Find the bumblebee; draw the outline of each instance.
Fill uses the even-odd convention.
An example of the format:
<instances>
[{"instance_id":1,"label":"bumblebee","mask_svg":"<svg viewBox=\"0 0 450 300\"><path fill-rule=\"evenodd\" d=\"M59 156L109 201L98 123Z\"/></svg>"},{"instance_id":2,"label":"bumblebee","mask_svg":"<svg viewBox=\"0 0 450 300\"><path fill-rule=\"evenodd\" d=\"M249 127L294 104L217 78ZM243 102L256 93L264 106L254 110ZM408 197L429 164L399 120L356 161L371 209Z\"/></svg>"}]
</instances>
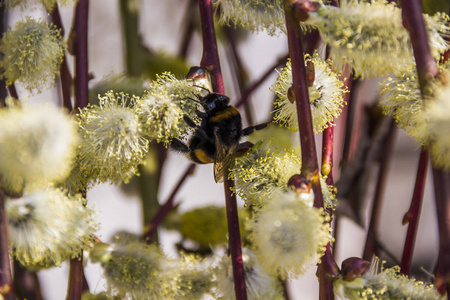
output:
<instances>
[{"instance_id":1,"label":"bumblebee","mask_svg":"<svg viewBox=\"0 0 450 300\"><path fill-rule=\"evenodd\" d=\"M190 139L187 145L181 140L174 138L171 143L171 148L175 150L183 153L192 161L199 164L203 164L214 163L214 177L216 182L223 182L225 176L225 172L236 155L245 153L251 149L253 144L249 142L240 143L241 138L266 127L266 123L255 126L251 126L243 129L241 116L238 110L229 104L230 100L226 95L211 92L205 89L209 93L205 96L197 95L198 100L190 99L197 102L202 106L204 111L197 110L196 114L201 120L201 124L197 125L189 116L185 115L184 120L189 126L195 129L193 135Z\"/></svg>"}]
</instances>

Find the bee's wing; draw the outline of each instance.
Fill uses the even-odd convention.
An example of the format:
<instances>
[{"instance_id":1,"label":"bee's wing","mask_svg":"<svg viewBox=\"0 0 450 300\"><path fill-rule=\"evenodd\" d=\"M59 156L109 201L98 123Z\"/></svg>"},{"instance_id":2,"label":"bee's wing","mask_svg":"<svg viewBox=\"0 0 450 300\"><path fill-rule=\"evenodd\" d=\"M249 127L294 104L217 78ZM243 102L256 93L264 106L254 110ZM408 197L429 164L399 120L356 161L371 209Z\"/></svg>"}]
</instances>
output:
<instances>
[{"instance_id":1,"label":"bee's wing","mask_svg":"<svg viewBox=\"0 0 450 300\"><path fill-rule=\"evenodd\" d=\"M228 173L228 170L234 158L234 154L236 151L236 147L226 147L220 139L219 135L217 134L218 130L217 131L217 127L214 132L215 140L215 147L216 147L214 167L214 178L217 183L221 183L225 180Z\"/></svg>"}]
</instances>

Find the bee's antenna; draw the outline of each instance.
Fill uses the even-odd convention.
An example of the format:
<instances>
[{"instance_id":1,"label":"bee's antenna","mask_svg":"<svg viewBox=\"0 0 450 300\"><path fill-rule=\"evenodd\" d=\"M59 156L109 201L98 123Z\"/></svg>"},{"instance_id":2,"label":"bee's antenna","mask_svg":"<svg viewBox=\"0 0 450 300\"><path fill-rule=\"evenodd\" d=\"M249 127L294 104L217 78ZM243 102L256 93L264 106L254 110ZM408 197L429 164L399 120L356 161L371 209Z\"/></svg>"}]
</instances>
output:
<instances>
[{"instance_id":1,"label":"bee's antenna","mask_svg":"<svg viewBox=\"0 0 450 300\"><path fill-rule=\"evenodd\" d=\"M188 97L185 99L189 99L200 104L203 104L201 102L192 98Z\"/></svg>"},{"instance_id":2,"label":"bee's antenna","mask_svg":"<svg viewBox=\"0 0 450 300\"><path fill-rule=\"evenodd\" d=\"M195 87L200 88L209 92L207 93L209 94L212 92L210 90L202 86L196 85L192 85Z\"/></svg>"}]
</instances>

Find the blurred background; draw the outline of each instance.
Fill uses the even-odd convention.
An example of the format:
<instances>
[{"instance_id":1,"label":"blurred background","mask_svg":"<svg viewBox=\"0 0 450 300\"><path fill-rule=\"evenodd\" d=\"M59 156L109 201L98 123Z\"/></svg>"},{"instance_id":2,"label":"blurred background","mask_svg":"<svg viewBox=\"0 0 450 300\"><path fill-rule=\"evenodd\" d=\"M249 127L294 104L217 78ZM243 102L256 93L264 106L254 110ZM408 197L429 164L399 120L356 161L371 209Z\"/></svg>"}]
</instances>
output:
<instances>
[{"instance_id":1,"label":"blurred background","mask_svg":"<svg viewBox=\"0 0 450 300\"><path fill-rule=\"evenodd\" d=\"M387 187L384 195L379 234L381 241L396 259L400 261L407 228L401 224L404 213L409 209L420 151L420 145L397 129L393 156L388 173ZM89 69L93 76L89 86L95 85L105 77L125 72L124 44L118 0L94 0L90 2L89 21ZM128 5L139 5L139 30L144 44L155 53L163 52L169 55L176 55L180 52L181 42L191 13L197 14L196 8L190 13L188 0L174 0L162 1L152 0L134 1L130 0ZM137 192L133 192L131 187L124 188L103 184L88 191L87 197L89 205L95 206L101 226L98 236L103 242L110 242L115 232L126 231L141 235L143 229L142 207ZM287 38L282 32L277 36L270 36L263 32L253 33L241 31L237 36L237 49L248 76L248 82L255 82L280 58L287 54ZM413 262L414 274L427 280L427 272L432 272L437 256L437 228L432 179L428 176ZM211 204L225 206L223 185L214 183L212 165L197 166L194 176L188 178L176 197L180 212ZM339 240L336 259L339 266L344 259L353 256L361 257L364 246L366 230L347 218L342 218L339 230ZM158 198L161 204L165 202L189 163L183 156L169 151L162 175ZM68 278L68 263L61 267L40 271L39 276L45 299L56 300L65 298ZM269 119L274 95L268 88L276 82L276 72L272 72L268 79L258 88L249 101L254 117L253 123L258 124ZM219 35L219 50L226 91L234 104L239 97L237 80L229 54L231 45ZM298 279L289 282L289 291L293 299L318 299L318 285L313 265L308 273ZM358 109L375 101L381 79L360 83L358 90ZM85 272L92 294L105 290L105 281L101 279L102 272L99 264L86 263ZM192 40L186 53L187 66L199 65L202 53L201 37L196 23ZM369 172L366 197L363 201L366 229L369 219L368 215L373 197L377 167L372 167ZM176 256L175 244L180 238L179 234L160 229L159 235L164 251L170 256ZM35 95L29 95L23 90L18 90L22 101L60 101L57 88ZM47 13L37 8L23 12L16 8L10 12L9 25L29 15L39 18L48 18ZM73 6L60 7L66 38L72 24ZM336 120L336 139L342 136L344 128L342 120ZM335 168L339 166L341 149L335 149ZM316 138L317 149L321 147L321 133ZM69 57L69 67L73 72L73 59ZM362 126L360 117L355 123L355 127ZM250 125L245 117L243 126ZM239 206L244 203L238 199Z\"/></svg>"}]
</instances>

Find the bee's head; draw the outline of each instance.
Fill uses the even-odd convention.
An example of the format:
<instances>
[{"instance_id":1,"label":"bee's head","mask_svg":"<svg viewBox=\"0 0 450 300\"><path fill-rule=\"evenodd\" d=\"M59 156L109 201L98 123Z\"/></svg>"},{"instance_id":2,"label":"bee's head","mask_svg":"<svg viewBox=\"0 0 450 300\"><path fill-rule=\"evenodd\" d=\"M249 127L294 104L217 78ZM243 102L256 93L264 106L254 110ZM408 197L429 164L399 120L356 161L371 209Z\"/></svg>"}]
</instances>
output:
<instances>
[{"instance_id":1,"label":"bee's head","mask_svg":"<svg viewBox=\"0 0 450 300\"><path fill-rule=\"evenodd\" d=\"M200 102L206 112L209 112L215 109L220 109L225 107L229 104L230 100L226 95L215 93L211 93L206 96L200 98Z\"/></svg>"}]
</instances>

